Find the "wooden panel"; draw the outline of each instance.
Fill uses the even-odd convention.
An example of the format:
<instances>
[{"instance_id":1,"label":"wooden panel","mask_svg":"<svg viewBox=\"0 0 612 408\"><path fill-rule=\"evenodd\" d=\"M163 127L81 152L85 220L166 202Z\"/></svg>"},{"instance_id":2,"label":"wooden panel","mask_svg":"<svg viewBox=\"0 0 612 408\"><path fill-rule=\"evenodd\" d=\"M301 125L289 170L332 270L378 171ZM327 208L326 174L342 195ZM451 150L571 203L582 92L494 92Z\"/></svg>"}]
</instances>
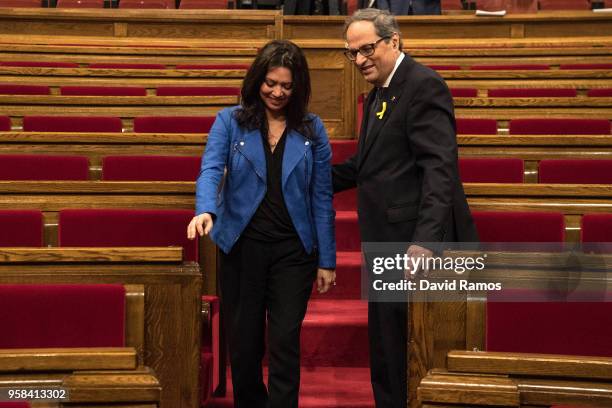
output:
<instances>
[{"instance_id":1,"label":"wooden panel","mask_svg":"<svg viewBox=\"0 0 612 408\"><path fill-rule=\"evenodd\" d=\"M138 365L144 365L143 352L144 352L145 314L145 294L143 285L126 285L126 301L125 344L136 349L138 360Z\"/></svg>"},{"instance_id":2,"label":"wooden panel","mask_svg":"<svg viewBox=\"0 0 612 408\"><path fill-rule=\"evenodd\" d=\"M500 376L479 377L473 376L456 376L432 373L423 379L418 389L418 400L437 403L450 403L461 404L464 406L472 406L472 404L488 406L494 406L517 407L521 404L518 386L512 379Z\"/></svg>"},{"instance_id":3,"label":"wooden panel","mask_svg":"<svg viewBox=\"0 0 612 408\"><path fill-rule=\"evenodd\" d=\"M571 37L582 37L603 35L602 33L610 33L610 25L609 21L593 21L588 24L578 21L575 23L567 20L562 22L550 22L529 24L525 26L525 37L558 37L561 35Z\"/></svg>"},{"instance_id":4,"label":"wooden panel","mask_svg":"<svg viewBox=\"0 0 612 408\"><path fill-rule=\"evenodd\" d=\"M479 293L469 293L466 305L466 318L465 322L466 330L466 340L465 349L470 350L482 350L485 348L486 340L485 330L486 308L486 298L484 294Z\"/></svg>"},{"instance_id":5,"label":"wooden panel","mask_svg":"<svg viewBox=\"0 0 612 408\"><path fill-rule=\"evenodd\" d=\"M22 349L0 350L0 372L8 372L21 370L28 371L61 371L84 370L126 370L135 369L137 364L137 354L134 348L118 348L69 348L37 349Z\"/></svg>"},{"instance_id":6,"label":"wooden panel","mask_svg":"<svg viewBox=\"0 0 612 408\"><path fill-rule=\"evenodd\" d=\"M0 264L5 263L18 264L20 263L29 264L57 262L68 263L99 262L181 262L182 258L182 248L169 248L149 247L137 248L133 247L129 248L69 248L65 247L61 248L11 248L3 247L0 253Z\"/></svg>"},{"instance_id":7,"label":"wooden panel","mask_svg":"<svg viewBox=\"0 0 612 408\"><path fill-rule=\"evenodd\" d=\"M435 39L439 38L458 39L473 39L477 40L503 38L511 38L512 26L520 25L525 28L525 37L562 37L599 36L609 31L610 20L603 16L584 11L573 11L569 12L541 12L531 15L507 15L502 18L496 17L479 18L473 15L413 16L399 16L398 20L403 37L410 39ZM316 38L336 39L342 37L342 29L345 17L283 16L285 37L289 39ZM587 28L593 25L598 26L598 30L591 30Z\"/></svg>"},{"instance_id":8,"label":"wooden panel","mask_svg":"<svg viewBox=\"0 0 612 408\"><path fill-rule=\"evenodd\" d=\"M566 356L542 354L514 353L459 351L448 352L448 370L469 373L500 374L531 376L542 376L540 375L590 379L601 379L612 380L612 358L580 356Z\"/></svg>"},{"instance_id":9,"label":"wooden panel","mask_svg":"<svg viewBox=\"0 0 612 408\"><path fill-rule=\"evenodd\" d=\"M0 12L0 34L18 34L27 35L33 33L40 35L84 36L105 36L112 37L114 34L114 27L113 23L107 22L92 22L82 21L78 22L70 21L40 21L29 19L22 19L16 20L12 18L8 18Z\"/></svg>"},{"instance_id":10,"label":"wooden panel","mask_svg":"<svg viewBox=\"0 0 612 408\"><path fill-rule=\"evenodd\" d=\"M215 38L221 40L225 38L240 37L240 32L244 33L242 38L257 40L273 39L278 30L277 11L205 10L137 10L118 9L111 13L106 10L84 9L41 9L36 11L27 9L0 9L0 33L13 34L32 34L58 36L67 35L119 37L130 37L134 38L145 37L166 39L171 38Z\"/></svg>"},{"instance_id":11,"label":"wooden panel","mask_svg":"<svg viewBox=\"0 0 612 408\"><path fill-rule=\"evenodd\" d=\"M159 401L161 389L157 380L152 374L137 373L111 372L78 372L66 377L61 385L69 390L71 402L87 402L114 401L133 402L140 403L148 401Z\"/></svg>"},{"instance_id":12,"label":"wooden panel","mask_svg":"<svg viewBox=\"0 0 612 408\"><path fill-rule=\"evenodd\" d=\"M448 373L441 370L436 370L427 375L423 380L418 391L419 401L429 404L452 404L457 407L470 407L475 404L486 406L496 405L517 407L563 405L606 407L612 403L612 384L605 382L594 382L563 380L548 378L535 379L519 377L510 378L503 376L470 374L462 373Z\"/></svg>"},{"instance_id":13,"label":"wooden panel","mask_svg":"<svg viewBox=\"0 0 612 408\"><path fill-rule=\"evenodd\" d=\"M22 373L0 374L0 380L4 387L19 388L31 387L35 389L44 389L61 387L68 390L70 403L65 405L72 407L103 408L159 408L161 389L159 382L152 371L146 367L140 367L134 370L122 371L113 370L97 371L46 373ZM31 406L43 408L56 408L61 404L48 402L34 401Z\"/></svg>"},{"instance_id":14,"label":"wooden panel","mask_svg":"<svg viewBox=\"0 0 612 408\"><path fill-rule=\"evenodd\" d=\"M552 405L568 405L598 407L608 407L612 406L612 383L608 382L558 381L547 379L522 379L519 385L521 399L524 404L549 406Z\"/></svg>"}]
</instances>

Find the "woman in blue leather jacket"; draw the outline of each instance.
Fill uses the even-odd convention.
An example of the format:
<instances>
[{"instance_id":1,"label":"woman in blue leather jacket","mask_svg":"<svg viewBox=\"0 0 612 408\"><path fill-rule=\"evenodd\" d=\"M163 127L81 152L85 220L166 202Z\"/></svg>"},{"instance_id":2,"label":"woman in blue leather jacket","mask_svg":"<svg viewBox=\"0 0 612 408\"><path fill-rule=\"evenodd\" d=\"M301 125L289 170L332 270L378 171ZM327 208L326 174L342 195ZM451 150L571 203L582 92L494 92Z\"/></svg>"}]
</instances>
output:
<instances>
[{"instance_id":1,"label":"woman in blue leather jacket","mask_svg":"<svg viewBox=\"0 0 612 408\"><path fill-rule=\"evenodd\" d=\"M241 105L220 111L210 131L196 190L196 215L188 226L188 238L208 234L221 250L219 279L230 355L235 407L254 408L297 408L300 377L300 332L314 280L320 293L326 292L335 282L335 262L334 211L332 205L331 150L326 132L320 119L307 111L311 90L308 66L302 51L290 41L271 41L259 51L244 80L241 95ZM266 321L269 363L268 387L264 386L262 370Z\"/></svg>"}]
</instances>

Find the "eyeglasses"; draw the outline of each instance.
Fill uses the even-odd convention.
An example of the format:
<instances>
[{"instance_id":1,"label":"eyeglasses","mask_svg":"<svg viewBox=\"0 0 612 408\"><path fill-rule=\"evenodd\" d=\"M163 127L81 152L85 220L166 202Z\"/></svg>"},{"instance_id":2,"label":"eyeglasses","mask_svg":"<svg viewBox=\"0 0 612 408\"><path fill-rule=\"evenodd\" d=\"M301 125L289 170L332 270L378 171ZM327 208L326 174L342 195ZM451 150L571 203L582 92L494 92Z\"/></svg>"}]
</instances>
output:
<instances>
[{"instance_id":1,"label":"eyeglasses","mask_svg":"<svg viewBox=\"0 0 612 408\"><path fill-rule=\"evenodd\" d=\"M388 36L385 36L387 37L383 37L372 43L366 44L362 46L357 49L348 49L348 48L344 51L344 55L351 61L355 61L358 53L365 57L368 57L374 54L377 46L382 40L386 40L392 37Z\"/></svg>"}]
</instances>

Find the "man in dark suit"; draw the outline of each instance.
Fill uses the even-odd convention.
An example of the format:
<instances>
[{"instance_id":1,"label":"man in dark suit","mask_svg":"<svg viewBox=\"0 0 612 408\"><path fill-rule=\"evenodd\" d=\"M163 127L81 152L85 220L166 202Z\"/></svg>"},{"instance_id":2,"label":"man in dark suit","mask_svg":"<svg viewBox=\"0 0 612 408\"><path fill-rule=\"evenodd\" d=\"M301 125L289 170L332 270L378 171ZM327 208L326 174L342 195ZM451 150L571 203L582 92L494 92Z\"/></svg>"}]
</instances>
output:
<instances>
[{"instance_id":1,"label":"man in dark suit","mask_svg":"<svg viewBox=\"0 0 612 408\"><path fill-rule=\"evenodd\" d=\"M344 163L333 166L334 192L357 187L359 226L363 242L409 242L407 252L409 257L432 256L433 243L456 241L474 242L478 239L458 173L456 137L452 98L444 80L430 69L416 62L403 52L399 28L395 19L388 11L363 8L348 18L345 27L346 55L356 66L367 81L375 86L368 96L365 105L357 153ZM369 302L369 326L371 379L377 408L405 408L407 400L407 302Z\"/></svg>"},{"instance_id":2,"label":"man in dark suit","mask_svg":"<svg viewBox=\"0 0 612 408\"><path fill-rule=\"evenodd\" d=\"M437 15L441 14L441 5L440 0L378 0L374 2L370 0L360 0L360 8L365 8L373 4L372 7L388 10L395 15Z\"/></svg>"}]
</instances>

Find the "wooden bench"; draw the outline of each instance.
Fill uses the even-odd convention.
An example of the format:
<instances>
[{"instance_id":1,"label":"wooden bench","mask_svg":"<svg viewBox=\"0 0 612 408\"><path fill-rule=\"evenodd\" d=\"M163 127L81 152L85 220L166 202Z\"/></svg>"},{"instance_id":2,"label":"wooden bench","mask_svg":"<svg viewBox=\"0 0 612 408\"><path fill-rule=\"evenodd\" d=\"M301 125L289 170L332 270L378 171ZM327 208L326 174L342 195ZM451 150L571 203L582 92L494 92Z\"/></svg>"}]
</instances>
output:
<instances>
[{"instance_id":1,"label":"wooden bench","mask_svg":"<svg viewBox=\"0 0 612 408\"><path fill-rule=\"evenodd\" d=\"M143 97L121 96L104 97L96 96L64 96L54 95L32 96L23 96L1 95L0 100L0 112L12 118L12 126L18 127L22 125L22 118L29 115L82 116L110 116L121 117L123 121L123 127L129 131L133 126L133 118L139 116L191 116L195 114L199 116L216 116L217 112L225 107L237 105L239 97L233 96L149 96Z\"/></svg>"},{"instance_id":2,"label":"wooden bench","mask_svg":"<svg viewBox=\"0 0 612 408\"><path fill-rule=\"evenodd\" d=\"M472 291L456 297L450 302L431 301L431 293L420 291L411 303L411 364L410 394L413 405L418 402L427 407L506 406L510 407L564 405L608 407L612 401L611 358L576 356L485 352L485 307L486 295L478 291ZM576 252L539 253L535 252L503 253L487 252L486 267L481 276L497 277L503 286L507 284L524 285L530 289L538 281L543 284L555 274L567 277L567 265L583 265L580 280L600 282L600 289L610 284L610 276L605 273L612 259L610 254L593 255ZM464 251L445 253L445 256L474 256Z\"/></svg>"},{"instance_id":3,"label":"wooden bench","mask_svg":"<svg viewBox=\"0 0 612 408\"><path fill-rule=\"evenodd\" d=\"M469 39L475 42L494 44L496 40L521 39L555 41L554 37L597 37L609 31L607 27L610 22L609 16L604 16L585 11L565 11L561 12L540 12L536 14L508 15L502 17L483 18L472 15L434 16L401 16L397 18L404 38L421 40L428 39ZM285 38L295 40L315 38L335 39L342 38L342 30L344 17L323 17L315 19L303 16L283 16L283 31Z\"/></svg>"},{"instance_id":4,"label":"wooden bench","mask_svg":"<svg viewBox=\"0 0 612 408\"><path fill-rule=\"evenodd\" d=\"M98 406L129 407L159 407L161 387L154 373L144 365L145 294L143 285L125 285L126 292L125 339L125 347L104 348L100 347L76 348L12 349L0 349L0 377L5 387L17 388L34 387L39 389L60 388L66 390L68 399L72 403L78 403L85 407L94 404ZM3 248L0 252L2 258L0 264L11 262L24 262L25 250ZM6 282L6 277L1 275L0 280Z\"/></svg>"},{"instance_id":5,"label":"wooden bench","mask_svg":"<svg viewBox=\"0 0 612 408\"><path fill-rule=\"evenodd\" d=\"M200 298L202 275L196 264L182 264L182 249L176 248L0 248L0 283L58 284L63 283L111 283L143 286L145 299L143 364L154 370L161 386L160 407L199 407L200 316L201 308ZM87 404L112 395L130 396L128 384L134 384L132 398L154 398L154 393L145 390L157 387L150 379L138 384L137 378L110 373L107 377L99 376L97 381L83 372L83 375L68 376L64 385L75 391L70 397ZM153 403L137 404L133 403L133 407L158 407ZM141 379L152 378L149 373L139 373ZM58 374L57 380L60 384L62 375Z\"/></svg>"},{"instance_id":6,"label":"wooden bench","mask_svg":"<svg viewBox=\"0 0 612 408\"><path fill-rule=\"evenodd\" d=\"M0 209L37 209L43 211L45 222L45 245L57 245L56 232L58 211L69 208L129 208L152 209L194 209L195 185L191 182L131 182L109 181L63 181L59 183L52 181L0 181ZM463 183L472 210L522 211L562 211L566 216L568 241L578 241L581 215L587 212L612 212L612 186L606 185L536 184L499 184Z\"/></svg>"},{"instance_id":7,"label":"wooden bench","mask_svg":"<svg viewBox=\"0 0 612 408\"><path fill-rule=\"evenodd\" d=\"M208 135L195 134L99 133L14 132L0 132L0 154L21 154L26 151L33 154L66 154L87 156L90 162L90 176L93 181L101 178L101 157L113 155L159 155L202 156ZM509 157L522 159L525 163L525 183L538 183L538 161L545 159L569 159L573 158L590 159L612 158L612 136L608 135L457 135L460 157Z\"/></svg>"}]
</instances>

